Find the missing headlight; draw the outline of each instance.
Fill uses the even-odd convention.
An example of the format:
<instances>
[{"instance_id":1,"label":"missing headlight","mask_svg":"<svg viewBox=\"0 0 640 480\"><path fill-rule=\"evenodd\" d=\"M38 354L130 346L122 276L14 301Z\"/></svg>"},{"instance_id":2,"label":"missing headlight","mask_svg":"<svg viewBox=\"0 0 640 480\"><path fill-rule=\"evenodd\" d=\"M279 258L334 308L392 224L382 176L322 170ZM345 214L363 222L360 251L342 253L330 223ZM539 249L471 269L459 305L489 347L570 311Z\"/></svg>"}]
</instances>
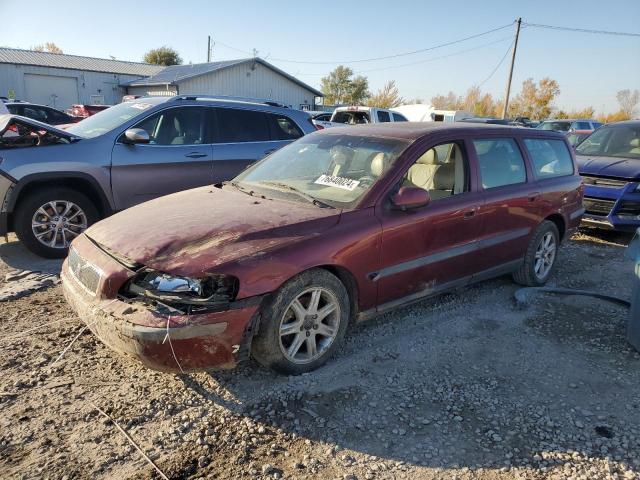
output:
<instances>
[{"instance_id":1,"label":"missing headlight","mask_svg":"<svg viewBox=\"0 0 640 480\"><path fill-rule=\"evenodd\" d=\"M213 275L203 278L195 278L183 277L146 269L139 273L126 283L121 292L124 297L131 299L140 298L178 309L187 313L206 310L220 310L228 307L229 303L235 299L238 289L238 279L228 275Z\"/></svg>"}]
</instances>

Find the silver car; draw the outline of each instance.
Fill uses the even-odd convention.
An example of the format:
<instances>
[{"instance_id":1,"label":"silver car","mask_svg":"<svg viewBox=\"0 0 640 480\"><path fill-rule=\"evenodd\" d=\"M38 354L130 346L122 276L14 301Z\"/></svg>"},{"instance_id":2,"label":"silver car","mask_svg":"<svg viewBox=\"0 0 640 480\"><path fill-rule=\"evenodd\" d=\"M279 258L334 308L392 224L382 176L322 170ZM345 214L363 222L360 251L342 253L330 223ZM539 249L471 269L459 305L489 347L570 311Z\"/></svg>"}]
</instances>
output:
<instances>
[{"instance_id":1,"label":"silver car","mask_svg":"<svg viewBox=\"0 0 640 480\"><path fill-rule=\"evenodd\" d=\"M27 248L43 257L60 258L66 255L69 243L92 223L113 213L145 201L181 190L230 180L250 164L315 129L307 113L286 108L274 102L240 98L181 95L170 97L145 97L111 107L64 130L24 117L8 115L0 116L0 236L13 230ZM170 221L157 212L159 222Z\"/></svg>"}]
</instances>

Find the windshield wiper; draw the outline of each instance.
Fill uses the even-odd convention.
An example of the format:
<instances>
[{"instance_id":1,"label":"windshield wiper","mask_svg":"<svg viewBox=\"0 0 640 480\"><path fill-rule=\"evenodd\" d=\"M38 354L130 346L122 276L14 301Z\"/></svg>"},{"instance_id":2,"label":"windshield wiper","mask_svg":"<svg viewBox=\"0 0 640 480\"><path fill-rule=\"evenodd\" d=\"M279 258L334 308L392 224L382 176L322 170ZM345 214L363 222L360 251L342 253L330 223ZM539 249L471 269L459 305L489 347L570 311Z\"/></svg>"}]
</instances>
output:
<instances>
[{"instance_id":1,"label":"windshield wiper","mask_svg":"<svg viewBox=\"0 0 640 480\"><path fill-rule=\"evenodd\" d=\"M252 190L248 190L240 186L237 182L231 181L226 181L221 184L226 185L230 185L234 187L238 190L251 196L254 196L255 192Z\"/></svg>"},{"instance_id":2,"label":"windshield wiper","mask_svg":"<svg viewBox=\"0 0 640 480\"><path fill-rule=\"evenodd\" d=\"M288 184L280 182L266 181L261 181L260 184L271 186L278 188L296 193L299 196L305 199L311 203L321 208L335 208L327 203L321 201L310 195Z\"/></svg>"}]
</instances>

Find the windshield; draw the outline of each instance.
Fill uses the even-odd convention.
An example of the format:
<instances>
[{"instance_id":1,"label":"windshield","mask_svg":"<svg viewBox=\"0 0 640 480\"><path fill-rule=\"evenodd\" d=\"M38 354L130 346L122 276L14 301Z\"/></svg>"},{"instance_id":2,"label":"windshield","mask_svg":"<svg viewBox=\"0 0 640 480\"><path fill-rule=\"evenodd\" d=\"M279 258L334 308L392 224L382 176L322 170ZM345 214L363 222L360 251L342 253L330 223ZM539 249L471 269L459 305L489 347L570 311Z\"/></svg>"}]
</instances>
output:
<instances>
[{"instance_id":1,"label":"windshield","mask_svg":"<svg viewBox=\"0 0 640 480\"><path fill-rule=\"evenodd\" d=\"M144 101L122 103L106 109L91 116L66 129L70 132L81 137L90 138L96 137L110 131L142 113L157 104L157 102L150 102Z\"/></svg>"},{"instance_id":2,"label":"windshield","mask_svg":"<svg viewBox=\"0 0 640 480\"><path fill-rule=\"evenodd\" d=\"M567 131L570 129L571 122L555 121L551 121L547 122L543 122L536 128L544 130Z\"/></svg>"},{"instance_id":3,"label":"windshield","mask_svg":"<svg viewBox=\"0 0 640 480\"><path fill-rule=\"evenodd\" d=\"M640 125L603 126L594 132L587 138L576 148L576 152L580 155L602 156L631 158L640 159Z\"/></svg>"},{"instance_id":4,"label":"windshield","mask_svg":"<svg viewBox=\"0 0 640 480\"><path fill-rule=\"evenodd\" d=\"M373 185L380 178L388 171L410 142L406 140L338 134L311 134L279 150L239 175L232 183L246 191L255 191L268 196L274 194L295 200L325 204L337 208L349 208L355 205Z\"/></svg>"}]
</instances>

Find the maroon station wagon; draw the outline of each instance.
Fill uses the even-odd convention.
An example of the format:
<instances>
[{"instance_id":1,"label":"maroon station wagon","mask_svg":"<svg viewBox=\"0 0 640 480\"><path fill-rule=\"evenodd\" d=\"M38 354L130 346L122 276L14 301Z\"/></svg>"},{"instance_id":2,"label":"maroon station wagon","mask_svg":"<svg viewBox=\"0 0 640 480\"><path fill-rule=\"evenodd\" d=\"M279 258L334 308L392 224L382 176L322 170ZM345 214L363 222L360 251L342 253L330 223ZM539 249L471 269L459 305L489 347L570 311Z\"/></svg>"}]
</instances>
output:
<instances>
[{"instance_id":1,"label":"maroon station wagon","mask_svg":"<svg viewBox=\"0 0 640 480\"><path fill-rule=\"evenodd\" d=\"M65 297L94 334L112 349L135 357L151 368L167 371L186 371L233 366L250 355L262 364L283 373L296 374L312 370L325 362L339 346L350 322L364 320L404 304L499 275L512 274L516 282L532 286L544 285L553 269L559 244L578 227L583 213L582 188L570 145L561 133L499 126L401 123L331 128L308 135L258 162L228 183L173 194L133 207L93 225L74 241L62 273Z\"/></svg>"}]
</instances>

